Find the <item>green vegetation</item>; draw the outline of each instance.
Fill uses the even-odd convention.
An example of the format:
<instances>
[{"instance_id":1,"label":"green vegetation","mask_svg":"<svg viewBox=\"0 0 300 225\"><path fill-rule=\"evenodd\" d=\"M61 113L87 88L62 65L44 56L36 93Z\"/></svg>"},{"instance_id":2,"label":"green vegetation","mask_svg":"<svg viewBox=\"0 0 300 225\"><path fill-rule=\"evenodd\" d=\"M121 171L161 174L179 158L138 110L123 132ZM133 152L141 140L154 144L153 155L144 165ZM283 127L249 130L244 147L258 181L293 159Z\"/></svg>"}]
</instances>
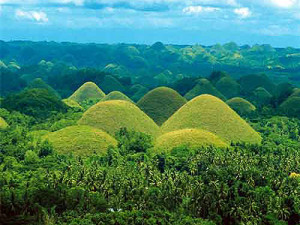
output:
<instances>
[{"instance_id":1,"label":"green vegetation","mask_svg":"<svg viewBox=\"0 0 300 225\"><path fill-rule=\"evenodd\" d=\"M101 82L100 86L104 91L105 93L109 93L113 91L115 91L124 92L125 88L124 87L117 79L110 75L106 75L108 76L105 76L103 81Z\"/></svg>"},{"instance_id":2,"label":"green vegetation","mask_svg":"<svg viewBox=\"0 0 300 225\"><path fill-rule=\"evenodd\" d=\"M172 131L188 128L197 128L205 130L213 133L230 143L239 143L260 144L261 140L260 135L253 130L244 120L225 103L221 100L213 96L209 95L202 95L197 97L190 101L181 108L162 125L161 129L162 133L166 133Z\"/></svg>"},{"instance_id":3,"label":"green vegetation","mask_svg":"<svg viewBox=\"0 0 300 225\"><path fill-rule=\"evenodd\" d=\"M77 102L80 104L84 102L85 101L97 99L98 100L102 99L105 95L104 93L95 83L91 82L86 82L69 97L69 99Z\"/></svg>"},{"instance_id":4,"label":"green vegetation","mask_svg":"<svg viewBox=\"0 0 300 225\"><path fill-rule=\"evenodd\" d=\"M221 92L225 97L229 99L240 95L240 92L241 88L239 84L233 79L230 77L224 77L217 81L216 86L217 90Z\"/></svg>"},{"instance_id":5,"label":"green vegetation","mask_svg":"<svg viewBox=\"0 0 300 225\"><path fill-rule=\"evenodd\" d=\"M149 90L145 87L139 84L135 84L137 85L134 85L130 88L131 98L133 101L138 102Z\"/></svg>"},{"instance_id":6,"label":"green vegetation","mask_svg":"<svg viewBox=\"0 0 300 225\"><path fill-rule=\"evenodd\" d=\"M1 117L0 118L0 130L5 129L9 126L8 125L6 121Z\"/></svg>"},{"instance_id":7,"label":"green vegetation","mask_svg":"<svg viewBox=\"0 0 300 225\"><path fill-rule=\"evenodd\" d=\"M255 112L256 108L253 104L248 101L244 99L239 97L235 97L225 102L231 107L229 108L231 108L239 114L239 115L244 116L250 116Z\"/></svg>"},{"instance_id":8,"label":"green vegetation","mask_svg":"<svg viewBox=\"0 0 300 225\"><path fill-rule=\"evenodd\" d=\"M121 100L128 101L133 103L131 99L124 94L118 91L113 91L111 92L100 100L101 102L113 100Z\"/></svg>"},{"instance_id":9,"label":"green vegetation","mask_svg":"<svg viewBox=\"0 0 300 225\"><path fill-rule=\"evenodd\" d=\"M280 105L279 110L284 114L291 117L299 117L300 113L300 97L291 96Z\"/></svg>"},{"instance_id":10,"label":"green vegetation","mask_svg":"<svg viewBox=\"0 0 300 225\"><path fill-rule=\"evenodd\" d=\"M207 131L199 129L181 129L183 130L178 130L167 133L158 137L155 142L155 148L161 150L166 151L170 151L175 148L178 147L182 147L195 148L213 146L222 148L229 147L229 146L222 141L219 137Z\"/></svg>"},{"instance_id":11,"label":"green vegetation","mask_svg":"<svg viewBox=\"0 0 300 225\"><path fill-rule=\"evenodd\" d=\"M159 126L161 125L172 115L182 106L187 102L185 98L184 98L179 94L177 92L170 88L164 87L159 87L149 92L142 98L138 101L137 106L156 122Z\"/></svg>"},{"instance_id":12,"label":"green vegetation","mask_svg":"<svg viewBox=\"0 0 300 225\"><path fill-rule=\"evenodd\" d=\"M45 135L44 138L48 140L53 146L54 150L62 154L66 154L71 153L75 155L82 156L86 156L94 154L105 154L110 146L115 147L117 146L117 141L112 137L106 133L100 130L87 126L70 126L72 127L67 127L56 132Z\"/></svg>"},{"instance_id":13,"label":"green vegetation","mask_svg":"<svg viewBox=\"0 0 300 225\"><path fill-rule=\"evenodd\" d=\"M77 102L76 101L69 98L67 99L63 99L62 101L68 106L72 108L80 110L84 110L82 106Z\"/></svg>"},{"instance_id":14,"label":"green vegetation","mask_svg":"<svg viewBox=\"0 0 300 225\"><path fill-rule=\"evenodd\" d=\"M207 79L200 79L197 83L195 87L187 93L184 97L189 100L190 100L200 95L205 94L209 94L215 96L224 100L226 99Z\"/></svg>"},{"instance_id":15,"label":"green vegetation","mask_svg":"<svg viewBox=\"0 0 300 225\"><path fill-rule=\"evenodd\" d=\"M15 110L23 113L27 115L35 117L35 118L44 119L51 116L54 112L66 112L68 108L58 97L50 93L45 89L27 89L17 94L13 94L4 99L2 103L2 107L7 109L11 111Z\"/></svg>"},{"instance_id":16,"label":"green vegetation","mask_svg":"<svg viewBox=\"0 0 300 225\"><path fill-rule=\"evenodd\" d=\"M87 44L44 42L0 41L0 225L54 225L150 224L203 225L231 224L300 225L300 104L299 83L300 65L299 60L300 50L295 48L274 48L268 45L240 46L234 43L218 44L210 46L196 45L166 45L160 42L153 45L125 44ZM160 127L139 108L128 100L117 100L101 101L101 99L124 99L125 95L152 108L155 116L174 114ZM219 99L210 95L196 96L202 93L210 93L224 99L234 97L226 102L242 115L244 120L226 104ZM194 99L186 103L183 97L189 92ZM113 91L106 96L99 87L108 92ZM253 114L253 106L247 100L258 107ZM168 88L156 88L162 84Z\"/></svg>"},{"instance_id":17,"label":"green vegetation","mask_svg":"<svg viewBox=\"0 0 300 225\"><path fill-rule=\"evenodd\" d=\"M54 95L58 97L59 99L60 97L60 95L50 86L46 83L40 78L37 78L35 79L30 83L29 84L27 87L27 88L32 89L45 89L52 95Z\"/></svg>"},{"instance_id":18,"label":"green vegetation","mask_svg":"<svg viewBox=\"0 0 300 225\"><path fill-rule=\"evenodd\" d=\"M143 132L148 134L155 135L158 131L158 127L152 119L151 119L134 104L127 101L115 100L110 101L100 102L93 106L88 110L87 110L79 121L79 125L88 125L105 131L112 135L114 135L118 130L122 128L126 128L132 130Z\"/></svg>"},{"instance_id":19,"label":"green vegetation","mask_svg":"<svg viewBox=\"0 0 300 225\"><path fill-rule=\"evenodd\" d=\"M271 94L275 92L275 89L276 87L266 75L262 74L252 74L254 75L249 75L241 77L239 81L240 84L242 89L245 94L249 94L259 87L265 88L267 91L271 93Z\"/></svg>"},{"instance_id":20,"label":"green vegetation","mask_svg":"<svg viewBox=\"0 0 300 225\"><path fill-rule=\"evenodd\" d=\"M270 104L272 97L272 96L266 89L262 87L259 87L255 89L253 93L253 102L255 102L257 106L261 107L266 105Z\"/></svg>"},{"instance_id":21,"label":"green vegetation","mask_svg":"<svg viewBox=\"0 0 300 225\"><path fill-rule=\"evenodd\" d=\"M300 88L295 88L292 92L290 96L291 97L300 97Z\"/></svg>"}]
</instances>

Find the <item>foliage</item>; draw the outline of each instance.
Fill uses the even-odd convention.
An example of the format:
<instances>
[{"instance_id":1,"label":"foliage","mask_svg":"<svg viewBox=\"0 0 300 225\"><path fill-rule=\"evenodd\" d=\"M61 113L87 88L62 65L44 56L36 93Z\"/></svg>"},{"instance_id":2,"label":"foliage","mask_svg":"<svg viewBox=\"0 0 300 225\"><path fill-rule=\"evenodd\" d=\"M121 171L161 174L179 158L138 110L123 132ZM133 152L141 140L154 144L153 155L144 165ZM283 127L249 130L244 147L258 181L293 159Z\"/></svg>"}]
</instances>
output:
<instances>
[{"instance_id":1,"label":"foliage","mask_svg":"<svg viewBox=\"0 0 300 225\"><path fill-rule=\"evenodd\" d=\"M209 95L202 95L197 97L190 101L181 108L162 125L161 129L162 133L166 133L172 131L188 128L197 128L205 130L213 133L228 142L243 142L253 144L258 144L262 141L260 135L256 132L235 112L225 103L221 100L213 96Z\"/></svg>"},{"instance_id":2,"label":"foliage","mask_svg":"<svg viewBox=\"0 0 300 225\"><path fill-rule=\"evenodd\" d=\"M27 88L32 89L45 89L52 95L54 95L58 97L59 99L60 97L60 95L50 86L46 83L40 78L37 78L35 79L30 83L29 84L27 87Z\"/></svg>"},{"instance_id":3,"label":"foliage","mask_svg":"<svg viewBox=\"0 0 300 225\"><path fill-rule=\"evenodd\" d=\"M84 109L79 103L74 100L73 100L69 98L67 99L63 99L62 101L68 106L76 110L83 111Z\"/></svg>"},{"instance_id":4,"label":"foliage","mask_svg":"<svg viewBox=\"0 0 300 225\"><path fill-rule=\"evenodd\" d=\"M27 89L17 94L11 95L4 99L2 103L2 107L7 109L11 111L15 110L27 115L32 116L38 119L45 119L58 112L66 112L68 108L60 99L50 93L45 89Z\"/></svg>"},{"instance_id":5,"label":"foliage","mask_svg":"<svg viewBox=\"0 0 300 225\"><path fill-rule=\"evenodd\" d=\"M1 117L0 118L0 129L5 129L9 126L5 120Z\"/></svg>"},{"instance_id":6,"label":"foliage","mask_svg":"<svg viewBox=\"0 0 300 225\"><path fill-rule=\"evenodd\" d=\"M185 98L184 98L179 94L177 92L170 88L164 87L159 87L149 92L143 97L138 101L137 106L156 122L159 126L161 125L172 115L182 106L187 102Z\"/></svg>"},{"instance_id":7,"label":"foliage","mask_svg":"<svg viewBox=\"0 0 300 225\"><path fill-rule=\"evenodd\" d=\"M143 132L149 134L155 135L158 131L158 127L152 119L151 119L134 104L127 101L115 100L110 101L99 102L84 113L82 117L79 121L79 125L88 125L102 130L107 132L113 136L119 129L126 127L130 130L132 130Z\"/></svg>"}]
</instances>

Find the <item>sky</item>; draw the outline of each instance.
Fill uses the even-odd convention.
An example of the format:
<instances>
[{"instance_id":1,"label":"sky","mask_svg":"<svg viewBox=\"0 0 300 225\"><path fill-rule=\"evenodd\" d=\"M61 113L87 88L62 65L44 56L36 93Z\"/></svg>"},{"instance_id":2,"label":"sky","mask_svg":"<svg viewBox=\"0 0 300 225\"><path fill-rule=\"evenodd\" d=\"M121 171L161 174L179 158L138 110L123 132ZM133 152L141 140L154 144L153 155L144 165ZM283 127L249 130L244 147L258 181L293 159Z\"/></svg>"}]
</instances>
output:
<instances>
[{"instance_id":1,"label":"sky","mask_svg":"<svg viewBox=\"0 0 300 225\"><path fill-rule=\"evenodd\" d=\"M87 43L130 43L151 44L158 41L168 44L196 44L209 45L234 41L240 45L249 44L270 44L276 47L300 47L300 0L0 0L0 39L7 41L12 40L57 41L61 42L65 41Z\"/></svg>"}]
</instances>

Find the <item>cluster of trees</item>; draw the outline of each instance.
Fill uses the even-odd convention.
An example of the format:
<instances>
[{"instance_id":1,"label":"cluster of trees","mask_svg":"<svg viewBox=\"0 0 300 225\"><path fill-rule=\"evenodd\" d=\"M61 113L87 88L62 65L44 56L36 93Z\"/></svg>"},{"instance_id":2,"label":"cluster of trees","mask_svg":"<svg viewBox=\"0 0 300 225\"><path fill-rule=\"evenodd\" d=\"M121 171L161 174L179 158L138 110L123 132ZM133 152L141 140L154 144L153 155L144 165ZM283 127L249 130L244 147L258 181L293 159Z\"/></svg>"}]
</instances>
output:
<instances>
[{"instance_id":1,"label":"cluster of trees","mask_svg":"<svg viewBox=\"0 0 300 225\"><path fill-rule=\"evenodd\" d=\"M24 42L20 41L6 42L0 41L1 52L0 57L2 61L0 67L10 68L17 71L19 63L26 74L26 77L35 75L29 71L33 69L32 65L40 64L40 68L35 74L40 74L54 70L59 73L63 72L67 68L83 68L85 67L96 68L102 71L118 75L129 76L142 82L144 81L162 84L184 76L197 76L200 74L207 77L213 70L224 70L232 74L236 77L243 75L245 71L252 73L265 72L277 79L286 79L291 78L296 81L300 71L299 56L300 58L300 50L293 48L274 48L269 45L239 46L234 43L230 43L222 45L218 44L212 46L190 45L192 46L168 45L158 42L152 45L138 45L118 44L114 45L100 44L86 44L66 43L44 42ZM63 67L64 63L68 67ZM26 64L26 69L22 67Z\"/></svg>"},{"instance_id":2,"label":"cluster of trees","mask_svg":"<svg viewBox=\"0 0 300 225\"><path fill-rule=\"evenodd\" d=\"M36 129L30 118L17 112L11 113L1 109L0 115L8 121L11 126L6 130L0 132L0 224L89 224L200 224L204 225L223 224L267 224L271 225L286 224L300 224L300 177L290 175L300 173L299 131L300 123L298 119L291 120L285 117L262 118L252 125L264 135L263 146L252 146L236 145L225 150L214 148L190 149L184 146L173 149L170 153L156 153L152 151L153 144L151 136L136 132L121 129L116 135L119 143L118 147L109 149L105 156L93 155L86 158L57 154L49 143L33 136L31 131Z\"/></svg>"}]
</instances>

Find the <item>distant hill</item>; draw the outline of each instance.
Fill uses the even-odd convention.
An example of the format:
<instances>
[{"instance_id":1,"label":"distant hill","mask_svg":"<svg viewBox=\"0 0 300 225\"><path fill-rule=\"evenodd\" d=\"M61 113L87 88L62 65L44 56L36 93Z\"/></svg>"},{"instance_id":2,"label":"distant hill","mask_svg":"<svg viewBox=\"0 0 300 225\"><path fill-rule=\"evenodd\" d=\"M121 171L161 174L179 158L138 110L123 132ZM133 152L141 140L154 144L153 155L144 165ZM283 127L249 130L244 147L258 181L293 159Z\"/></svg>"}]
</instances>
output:
<instances>
[{"instance_id":1,"label":"distant hill","mask_svg":"<svg viewBox=\"0 0 300 225\"><path fill-rule=\"evenodd\" d=\"M155 121L158 125L162 125L166 120L182 106L187 102L185 98L184 98L178 93L174 90L170 88L164 87L160 87L151 91L138 101L137 106Z\"/></svg>"}]
</instances>

